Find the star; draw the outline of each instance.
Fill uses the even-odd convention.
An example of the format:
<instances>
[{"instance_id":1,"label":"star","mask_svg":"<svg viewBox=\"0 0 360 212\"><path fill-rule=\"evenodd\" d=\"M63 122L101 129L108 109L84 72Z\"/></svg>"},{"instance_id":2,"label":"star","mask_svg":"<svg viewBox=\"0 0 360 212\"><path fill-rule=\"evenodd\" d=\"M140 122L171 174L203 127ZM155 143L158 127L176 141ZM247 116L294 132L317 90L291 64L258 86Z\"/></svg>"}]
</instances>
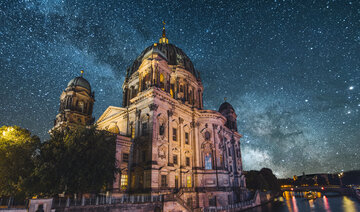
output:
<instances>
[{"instance_id":1,"label":"star","mask_svg":"<svg viewBox=\"0 0 360 212\"><path fill-rule=\"evenodd\" d=\"M358 140L360 96L357 90L360 77L359 66L360 56L355 49L360 45L359 26L358 1L347 2L333 1L325 4L321 1L298 1L286 2L262 1L261 5L253 1L210 2L190 4L186 1L163 1L159 4L150 2L136 3L129 1L93 1L79 0L74 2L67 0L37 4L32 1L21 1L14 3L10 0L6 0L1 10L2 18L0 49L1 60L0 95L0 125L19 125L40 136L43 142L49 138L48 131L52 126L59 109L59 97L69 81L78 75L79 70L85 69L84 76L90 83L95 95L93 115L96 119L110 106L121 107L126 70L145 49L158 41L162 34L162 19L167 21L166 35L170 43L182 49L192 61L195 69L199 71L204 91L203 96L204 109L218 110L225 93L236 112L239 133L244 136L241 142L244 170L270 168L281 177L292 176L296 174L339 171L336 167L346 170L360 169L360 154L355 154L360 147ZM333 160L334 152L338 152L337 160Z\"/></svg>"}]
</instances>

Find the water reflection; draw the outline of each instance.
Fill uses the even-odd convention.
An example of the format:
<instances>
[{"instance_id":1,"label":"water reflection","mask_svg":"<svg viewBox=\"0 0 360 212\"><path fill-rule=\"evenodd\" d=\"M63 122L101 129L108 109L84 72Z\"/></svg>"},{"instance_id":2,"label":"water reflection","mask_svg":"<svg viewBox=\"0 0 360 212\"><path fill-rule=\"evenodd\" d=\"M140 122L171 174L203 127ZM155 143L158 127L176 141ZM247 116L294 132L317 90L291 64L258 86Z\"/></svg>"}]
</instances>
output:
<instances>
[{"instance_id":1,"label":"water reflection","mask_svg":"<svg viewBox=\"0 0 360 212\"><path fill-rule=\"evenodd\" d=\"M329 204L328 199L324 194L323 198L324 208L326 211L327 212L331 212L331 210Z\"/></svg>"},{"instance_id":2,"label":"water reflection","mask_svg":"<svg viewBox=\"0 0 360 212\"><path fill-rule=\"evenodd\" d=\"M298 209L295 196L292 196L292 201L294 212L298 212Z\"/></svg>"},{"instance_id":3,"label":"water reflection","mask_svg":"<svg viewBox=\"0 0 360 212\"><path fill-rule=\"evenodd\" d=\"M324 195L319 192L297 192L289 191L287 192L283 192L283 195L275 199L274 202L264 205L265 206L254 208L247 211L252 212L309 212L355 212L360 211L360 201L357 200L351 197L341 196L328 193Z\"/></svg>"},{"instance_id":4,"label":"water reflection","mask_svg":"<svg viewBox=\"0 0 360 212\"><path fill-rule=\"evenodd\" d=\"M344 196L343 199L343 206L344 212L355 212L357 211L355 206L355 202L346 196Z\"/></svg>"}]
</instances>

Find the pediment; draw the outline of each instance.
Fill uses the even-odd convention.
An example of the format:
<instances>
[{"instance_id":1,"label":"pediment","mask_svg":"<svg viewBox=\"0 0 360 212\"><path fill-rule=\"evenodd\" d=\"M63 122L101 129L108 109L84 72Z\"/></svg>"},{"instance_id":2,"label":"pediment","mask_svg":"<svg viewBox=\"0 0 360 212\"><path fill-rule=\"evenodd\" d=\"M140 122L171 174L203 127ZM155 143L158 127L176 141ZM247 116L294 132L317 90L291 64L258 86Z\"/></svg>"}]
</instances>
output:
<instances>
[{"instance_id":1,"label":"pediment","mask_svg":"<svg viewBox=\"0 0 360 212\"><path fill-rule=\"evenodd\" d=\"M99 123L108 119L118 114L120 114L127 111L126 110L125 108L124 108L112 106L109 106L99 118L97 122L98 123Z\"/></svg>"}]
</instances>

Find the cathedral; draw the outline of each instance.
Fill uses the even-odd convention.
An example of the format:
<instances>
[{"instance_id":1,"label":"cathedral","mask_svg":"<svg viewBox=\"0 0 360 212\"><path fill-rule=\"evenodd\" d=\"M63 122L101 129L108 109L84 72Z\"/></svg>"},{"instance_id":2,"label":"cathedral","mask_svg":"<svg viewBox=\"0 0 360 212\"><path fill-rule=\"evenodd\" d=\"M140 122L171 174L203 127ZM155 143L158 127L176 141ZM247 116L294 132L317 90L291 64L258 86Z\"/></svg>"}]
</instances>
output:
<instances>
[{"instance_id":1,"label":"cathedral","mask_svg":"<svg viewBox=\"0 0 360 212\"><path fill-rule=\"evenodd\" d=\"M136 58L131 67L127 69L125 80L122 87L123 93L122 107L114 106L109 106L96 122L98 129L105 130L117 135L116 153L117 165L121 171L117 175L113 185L112 195L117 196L128 194L174 194L185 203L192 208L227 205L243 200L246 188L242 165L240 143L241 134L237 131L237 116L233 107L226 101L221 104L218 111L203 109L203 87L199 73L188 56L179 48L168 41L164 26L162 35L159 41L148 47ZM71 80L60 98L60 112L55 119L55 128L67 125L89 125L93 123L92 110L95 99L89 83L82 75Z\"/></svg>"}]
</instances>

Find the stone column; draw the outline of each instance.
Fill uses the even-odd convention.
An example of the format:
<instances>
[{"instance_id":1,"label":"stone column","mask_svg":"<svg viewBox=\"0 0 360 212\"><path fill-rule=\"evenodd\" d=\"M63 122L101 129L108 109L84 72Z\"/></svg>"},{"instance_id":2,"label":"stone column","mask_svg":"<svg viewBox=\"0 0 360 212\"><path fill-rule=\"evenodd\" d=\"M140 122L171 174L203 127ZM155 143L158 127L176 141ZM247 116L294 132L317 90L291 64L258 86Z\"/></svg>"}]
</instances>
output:
<instances>
[{"instance_id":1,"label":"stone column","mask_svg":"<svg viewBox=\"0 0 360 212\"><path fill-rule=\"evenodd\" d=\"M178 128L179 134L180 150L179 158L180 166L179 175L179 179L177 180L181 181L179 183L179 188L182 188L182 180L183 182L181 170L183 166L183 143L184 139L183 138L184 134L182 129L183 129L182 125L184 121L185 120L180 117L179 118L179 123Z\"/></svg>"},{"instance_id":2,"label":"stone column","mask_svg":"<svg viewBox=\"0 0 360 212\"><path fill-rule=\"evenodd\" d=\"M170 160L171 154L171 149L172 147L171 142L172 144L170 137L170 131L171 125L170 127L171 120L170 120L173 114L174 113L170 110L167 111L168 117L168 165L172 164Z\"/></svg>"}]
</instances>

